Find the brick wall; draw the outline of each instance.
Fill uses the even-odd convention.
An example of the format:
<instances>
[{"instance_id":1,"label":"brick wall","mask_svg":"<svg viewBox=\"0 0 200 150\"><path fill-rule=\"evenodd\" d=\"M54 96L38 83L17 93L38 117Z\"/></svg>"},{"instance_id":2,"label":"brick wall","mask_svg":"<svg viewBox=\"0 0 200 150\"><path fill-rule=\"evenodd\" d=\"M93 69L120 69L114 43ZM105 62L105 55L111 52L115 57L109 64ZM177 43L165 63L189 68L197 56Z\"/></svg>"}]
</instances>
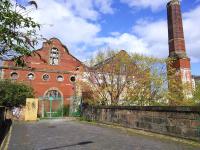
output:
<instances>
[{"instance_id":1,"label":"brick wall","mask_svg":"<svg viewBox=\"0 0 200 150\"><path fill-rule=\"evenodd\" d=\"M110 107L101 106L97 107L85 107L83 110L83 117L90 120L99 122L112 124L112 123L120 125L124 127L132 128L136 129L140 129L152 132L178 137L200 141L200 107L136 107L138 106L124 107L112 106Z\"/></svg>"},{"instance_id":2,"label":"brick wall","mask_svg":"<svg viewBox=\"0 0 200 150\"><path fill-rule=\"evenodd\" d=\"M37 98L43 96L50 90L55 90L59 91L64 99L64 104L68 106L70 97L74 95L75 89L75 85L70 81L71 76L76 76L82 68L82 63L77 59L69 53L68 49L57 39L56 38L52 38L51 40L50 38L51 43L47 42L44 42L42 48L37 50L30 56L23 56L24 61L26 62L26 66L25 67L17 66L16 65L14 61L4 61L2 69L2 78L5 79L11 79L11 74L14 72L18 74L18 78L15 80L18 82L22 82L27 84L33 87L36 99ZM50 65L49 60L50 62L50 52L52 48L57 48L59 53L59 61L58 65ZM29 81L28 76L29 72L30 73L34 74L34 79ZM49 79L45 81L42 77L43 77L44 73L49 75ZM63 81L58 81L56 77L61 76L63 77ZM81 68L78 71L77 68Z\"/></svg>"},{"instance_id":3,"label":"brick wall","mask_svg":"<svg viewBox=\"0 0 200 150\"><path fill-rule=\"evenodd\" d=\"M182 17L180 4L181 3L177 0L173 1L170 1L167 6L167 10L168 26L169 44L169 51L172 52L185 52L185 44L183 28Z\"/></svg>"}]
</instances>

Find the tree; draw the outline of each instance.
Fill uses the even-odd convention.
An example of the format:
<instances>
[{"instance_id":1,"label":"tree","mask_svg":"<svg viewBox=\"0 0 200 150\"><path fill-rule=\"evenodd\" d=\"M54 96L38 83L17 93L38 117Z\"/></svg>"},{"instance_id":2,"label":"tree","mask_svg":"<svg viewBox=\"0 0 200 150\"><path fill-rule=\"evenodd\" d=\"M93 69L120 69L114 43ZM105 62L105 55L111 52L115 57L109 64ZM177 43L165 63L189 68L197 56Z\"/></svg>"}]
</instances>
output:
<instances>
[{"instance_id":1,"label":"tree","mask_svg":"<svg viewBox=\"0 0 200 150\"><path fill-rule=\"evenodd\" d=\"M176 106L178 106L183 105L181 106L190 105L195 105L195 101L193 99L193 93L192 84L191 82L187 80L183 80L181 76L183 76L183 73L182 75L181 70L176 70L178 69L174 68L174 63L176 63L176 59L172 58L171 58L169 59L168 59L166 63L167 63L168 85L168 94L167 96L169 105Z\"/></svg>"},{"instance_id":2,"label":"tree","mask_svg":"<svg viewBox=\"0 0 200 150\"><path fill-rule=\"evenodd\" d=\"M166 105L168 101L167 100L166 95L167 97L167 81L168 83L167 77L167 73L165 59L161 59L137 54L132 54L131 57L132 61L137 65L138 69L134 72L133 77L134 75L134 84L130 84L128 87L127 95L125 104L128 105L151 106L152 105Z\"/></svg>"},{"instance_id":3,"label":"tree","mask_svg":"<svg viewBox=\"0 0 200 150\"><path fill-rule=\"evenodd\" d=\"M2 106L11 107L9 108L15 107L19 107L25 105L26 101L26 98L30 98L34 97L34 93L32 88L29 86L25 84L16 82L9 80L0 80L0 105Z\"/></svg>"},{"instance_id":4,"label":"tree","mask_svg":"<svg viewBox=\"0 0 200 150\"><path fill-rule=\"evenodd\" d=\"M148 105L152 105L159 101L160 102L166 100L163 96L168 91L166 90L167 82L166 84L167 79L166 72L166 68L164 64L164 60L157 61L160 59L151 58L135 54L130 55L124 51L117 52L111 51L107 51L107 53L98 53L97 56L90 61L89 66L84 73L84 78L87 84L87 86L82 83L82 87L86 87L84 92L84 96L86 96L91 102L106 105L119 105L142 105L140 106Z\"/></svg>"},{"instance_id":5,"label":"tree","mask_svg":"<svg viewBox=\"0 0 200 150\"><path fill-rule=\"evenodd\" d=\"M93 93L92 99L93 97L94 102L98 102L98 103L103 105L107 105L109 104L114 105L118 104L122 100L122 96L124 92L129 81L131 81L133 77L132 75L136 67L131 61L130 57L125 51L121 51L117 53L113 51L107 51L107 53L105 54L100 52L95 58L90 61L89 66L84 74L84 78L86 78L86 80L89 86L91 86L91 89L90 93Z\"/></svg>"},{"instance_id":6,"label":"tree","mask_svg":"<svg viewBox=\"0 0 200 150\"><path fill-rule=\"evenodd\" d=\"M199 106L200 102L200 83L197 83L196 87L194 91L194 95L193 99Z\"/></svg>"},{"instance_id":7,"label":"tree","mask_svg":"<svg viewBox=\"0 0 200 150\"><path fill-rule=\"evenodd\" d=\"M0 0L0 59L4 59L4 57L14 56L15 55L19 56L24 55L30 55L31 51L32 50L33 50L38 41L39 36L38 36L36 31L40 29L40 25L34 21L31 17L28 17L29 10L28 10L24 7L17 4L13 4L10 0ZM37 7L36 3L34 1L30 1L29 4L33 4Z\"/></svg>"},{"instance_id":8,"label":"tree","mask_svg":"<svg viewBox=\"0 0 200 150\"><path fill-rule=\"evenodd\" d=\"M174 68L167 68L167 64L172 60L161 59L135 54L129 54L124 51L116 52L108 50L105 54L101 52L97 54L97 56L91 59L83 74L83 79L80 84L82 87L84 101L86 101L92 104L109 105L135 105L144 106L167 105L171 105L175 106L180 105L194 105L194 101L182 96L181 92L187 92L189 87L187 83L183 84L177 84L177 77L175 73L171 74L169 79L168 73L174 71ZM172 89L176 91L168 90L168 83L173 81L174 88Z\"/></svg>"}]
</instances>

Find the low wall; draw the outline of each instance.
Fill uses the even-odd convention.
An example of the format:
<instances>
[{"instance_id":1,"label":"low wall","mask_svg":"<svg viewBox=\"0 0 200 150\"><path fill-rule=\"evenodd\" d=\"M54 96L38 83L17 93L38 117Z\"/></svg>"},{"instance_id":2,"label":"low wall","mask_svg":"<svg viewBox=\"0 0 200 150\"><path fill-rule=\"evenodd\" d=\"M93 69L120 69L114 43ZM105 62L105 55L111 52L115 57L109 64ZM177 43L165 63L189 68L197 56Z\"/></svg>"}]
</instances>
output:
<instances>
[{"instance_id":1,"label":"low wall","mask_svg":"<svg viewBox=\"0 0 200 150\"><path fill-rule=\"evenodd\" d=\"M117 124L125 127L137 129L141 129L147 131L178 137L200 141L200 107L153 107L155 106L149 107L144 107L132 106L128 107L124 106L108 106L110 107L102 106L95 106L91 107L87 106L89 107L84 107L82 114L86 119L99 122L112 124Z\"/></svg>"},{"instance_id":2,"label":"low wall","mask_svg":"<svg viewBox=\"0 0 200 150\"><path fill-rule=\"evenodd\" d=\"M6 115L7 109L5 107L1 107L0 105L0 147L2 143L9 130L11 126L12 122L10 119L6 119ZM1 150L1 146L0 148Z\"/></svg>"},{"instance_id":3,"label":"low wall","mask_svg":"<svg viewBox=\"0 0 200 150\"><path fill-rule=\"evenodd\" d=\"M6 108L5 107L0 106L0 127L5 120L6 110Z\"/></svg>"}]
</instances>

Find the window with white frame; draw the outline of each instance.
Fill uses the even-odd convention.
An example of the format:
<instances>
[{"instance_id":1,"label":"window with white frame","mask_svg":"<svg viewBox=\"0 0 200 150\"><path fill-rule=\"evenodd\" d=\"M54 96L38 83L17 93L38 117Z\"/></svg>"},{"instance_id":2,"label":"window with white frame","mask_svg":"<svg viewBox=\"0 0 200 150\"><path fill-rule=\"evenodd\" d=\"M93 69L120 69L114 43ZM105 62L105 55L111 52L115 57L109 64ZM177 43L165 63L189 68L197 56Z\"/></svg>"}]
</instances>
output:
<instances>
[{"instance_id":1,"label":"window with white frame","mask_svg":"<svg viewBox=\"0 0 200 150\"><path fill-rule=\"evenodd\" d=\"M33 73L29 73L27 76L29 80L34 80L34 76L35 77Z\"/></svg>"},{"instance_id":2,"label":"window with white frame","mask_svg":"<svg viewBox=\"0 0 200 150\"><path fill-rule=\"evenodd\" d=\"M57 81L62 82L64 79L62 75L58 75L60 76L57 76Z\"/></svg>"},{"instance_id":3,"label":"window with white frame","mask_svg":"<svg viewBox=\"0 0 200 150\"><path fill-rule=\"evenodd\" d=\"M18 79L19 76L17 72L12 72L11 75L11 79L15 80Z\"/></svg>"},{"instance_id":4,"label":"window with white frame","mask_svg":"<svg viewBox=\"0 0 200 150\"><path fill-rule=\"evenodd\" d=\"M45 81L49 80L49 75L48 74L44 74L42 78L43 78L44 82Z\"/></svg>"},{"instance_id":5,"label":"window with white frame","mask_svg":"<svg viewBox=\"0 0 200 150\"><path fill-rule=\"evenodd\" d=\"M50 54L50 65L58 65L59 61L59 53L57 48L52 48Z\"/></svg>"},{"instance_id":6,"label":"window with white frame","mask_svg":"<svg viewBox=\"0 0 200 150\"><path fill-rule=\"evenodd\" d=\"M76 77L75 76L71 76L70 79L71 82L75 82L76 81Z\"/></svg>"}]
</instances>

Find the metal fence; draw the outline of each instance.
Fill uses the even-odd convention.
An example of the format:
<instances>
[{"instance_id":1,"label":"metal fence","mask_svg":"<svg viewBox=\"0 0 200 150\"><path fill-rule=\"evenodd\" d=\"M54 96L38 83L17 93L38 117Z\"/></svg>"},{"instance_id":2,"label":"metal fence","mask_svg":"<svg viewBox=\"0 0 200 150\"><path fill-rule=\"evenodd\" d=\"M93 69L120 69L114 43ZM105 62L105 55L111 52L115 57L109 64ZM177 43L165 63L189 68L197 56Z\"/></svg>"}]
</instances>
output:
<instances>
[{"instance_id":1,"label":"metal fence","mask_svg":"<svg viewBox=\"0 0 200 150\"><path fill-rule=\"evenodd\" d=\"M48 118L63 117L63 98L59 98L47 97L40 97L39 100L39 113L40 113L42 118Z\"/></svg>"},{"instance_id":2,"label":"metal fence","mask_svg":"<svg viewBox=\"0 0 200 150\"><path fill-rule=\"evenodd\" d=\"M39 105L38 110L41 118L52 118L68 116L72 116L77 117L81 115L81 111L82 97L78 96L72 96L70 99L70 104L65 106L63 100L64 98L61 97L57 98L53 97L39 97Z\"/></svg>"},{"instance_id":3,"label":"metal fence","mask_svg":"<svg viewBox=\"0 0 200 150\"><path fill-rule=\"evenodd\" d=\"M82 97L78 96L72 96L70 102L70 110L69 114L70 116L79 117L81 114L81 109L82 101Z\"/></svg>"}]
</instances>

